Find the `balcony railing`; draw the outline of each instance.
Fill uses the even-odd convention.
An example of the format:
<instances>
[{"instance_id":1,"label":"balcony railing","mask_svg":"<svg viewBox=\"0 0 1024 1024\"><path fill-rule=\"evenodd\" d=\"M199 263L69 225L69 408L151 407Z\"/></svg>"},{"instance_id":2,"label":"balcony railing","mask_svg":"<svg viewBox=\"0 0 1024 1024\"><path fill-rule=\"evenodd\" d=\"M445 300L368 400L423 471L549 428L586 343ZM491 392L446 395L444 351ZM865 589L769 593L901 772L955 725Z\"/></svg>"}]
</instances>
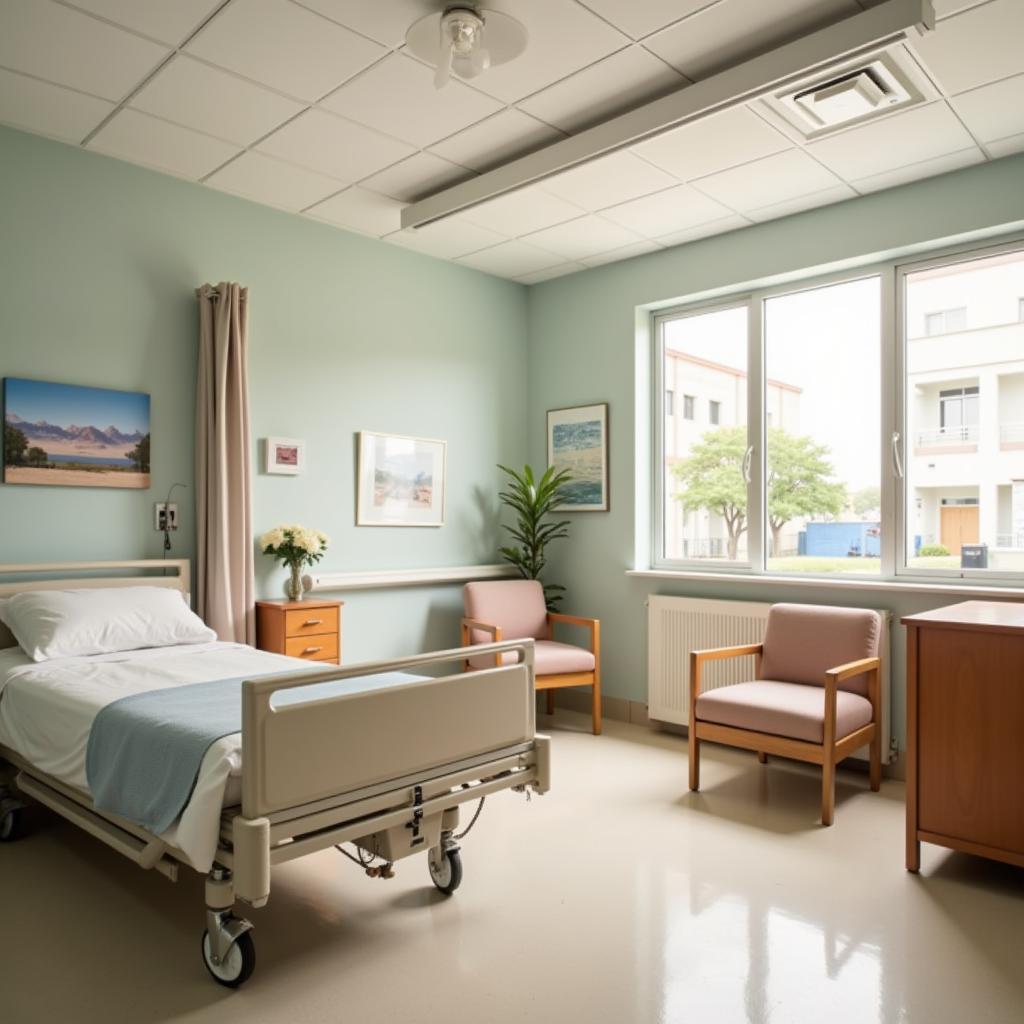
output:
<instances>
[{"instance_id":1,"label":"balcony railing","mask_svg":"<svg viewBox=\"0 0 1024 1024\"><path fill-rule=\"evenodd\" d=\"M1003 534L998 534L996 538L996 546L999 548L1024 548L1024 531L1020 532Z\"/></svg>"},{"instance_id":2,"label":"balcony railing","mask_svg":"<svg viewBox=\"0 0 1024 1024\"><path fill-rule=\"evenodd\" d=\"M1000 425L1000 443L1024 443L1024 423L1009 423Z\"/></svg>"},{"instance_id":3,"label":"balcony railing","mask_svg":"<svg viewBox=\"0 0 1024 1024\"><path fill-rule=\"evenodd\" d=\"M707 558L723 558L726 554L725 540L718 538L708 538L688 539L684 538L682 542L683 552L683 557L688 559Z\"/></svg>"},{"instance_id":4,"label":"balcony railing","mask_svg":"<svg viewBox=\"0 0 1024 1024\"><path fill-rule=\"evenodd\" d=\"M967 443L977 443L979 435L979 427L975 424L956 427L944 427L933 430L919 431L916 435L916 447L939 447L947 445L959 445Z\"/></svg>"}]
</instances>

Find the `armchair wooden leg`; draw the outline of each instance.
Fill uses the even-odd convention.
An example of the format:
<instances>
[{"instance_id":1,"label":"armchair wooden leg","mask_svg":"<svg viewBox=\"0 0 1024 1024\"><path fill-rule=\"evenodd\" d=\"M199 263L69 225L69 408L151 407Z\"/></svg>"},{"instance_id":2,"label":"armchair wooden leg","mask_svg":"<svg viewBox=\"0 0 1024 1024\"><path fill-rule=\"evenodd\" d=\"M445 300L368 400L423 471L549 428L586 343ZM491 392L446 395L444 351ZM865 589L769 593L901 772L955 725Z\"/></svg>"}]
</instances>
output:
<instances>
[{"instance_id":1,"label":"armchair wooden leg","mask_svg":"<svg viewBox=\"0 0 1024 1024\"><path fill-rule=\"evenodd\" d=\"M554 688L549 688L546 692L546 713L552 716L555 712L555 692Z\"/></svg>"},{"instance_id":2,"label":"armchair wooden leg","mask_svg":"<svg viewBox=\"0 0 1024 1024\"><path fill-rule=\"evenodd\" d=\"M880 729L876 727L875 734L871 742L870 747L869 777L871 790L876 792L880 790L881 780L881 742Z\"/></svg>"},{"instance_id":3,"label":"armchair wooden leg","mask_svg":"<svg viewBox=\"0 0 1024 1024\"><path fill-rule=\"evenodd\" d=\"M832 826L834 818L835 790L835 762L833 757L827 757L823 766L822 791L822 811L821 820L823 826Z\"/></svg>"},{"instance_id":4,"label":"armchair wooden leg","mask_svg":"<svg viewBox=\"0 0 1024 1024\"><path fill-rule=\"evenodd\" d=\"M759 763L763 765L768 764L768 755L763 751L758 751L757 755Z\"/></svg>"},{"instance_id":5,"label":"armchair wooden leg","mask_svg":"<svg viewBox=\"0 0 1024 1024\"><path fill-rule=\"evenodd\" d=\"M594 735L600 735L602 730L601 690L600 677L600 673L595 673L594 681L592 689L592 730Z\"/></svg>"},{"instance_id":6,"label":"armchair wooden leg","mask_svg":"<svg viewBox=\"0 0 1024 1024\"><path fill-rule=\"evenodd\" d=\"M696 735L696 730L691 723L688 737L689 759L689 787L691 791L699 791L700 781L700 742Z\"/></svg>"}]
</instances>

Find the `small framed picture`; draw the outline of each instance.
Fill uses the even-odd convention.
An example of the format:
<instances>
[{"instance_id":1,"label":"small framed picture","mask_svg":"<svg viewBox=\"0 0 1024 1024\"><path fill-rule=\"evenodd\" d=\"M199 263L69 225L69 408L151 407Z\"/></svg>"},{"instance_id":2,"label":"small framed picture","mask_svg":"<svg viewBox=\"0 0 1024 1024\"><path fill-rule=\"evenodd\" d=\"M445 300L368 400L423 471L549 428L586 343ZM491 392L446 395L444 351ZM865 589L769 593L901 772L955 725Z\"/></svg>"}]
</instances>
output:
<instances>
[{"instance_id":1,"label":"small framed picture","mask_svg":"<svg viewBox=\"0 0 1024 1024\"><path fill-rule=\"evenodd\" d=\"M297 475L305 471L305 454L306 444L304 440L276 437L268 437L265 442L265 472L269 474L292 475Z\"/></svg>"},{"instance_id":2,"label":"small framed picture","mask_svg":"<svg viewBox=\"0 0 1024 1024\"><path fill-rule=\"evenodd\" d=\"M404 526L437 527L444 525L445 505L446 441L377 433L364 431L359 433L358 460L357 526Z\"/></svg>"},{"instance_id":3,"label":"small framed picture","mask_svg":"<svg viewBox=\"0 0 1024 1024\"><path fill-rule=\"evenodd\" d=\"M600 404L552 410L547 412L548 464L559 470L569 470L571 478L565 488L567 498L556 510L560 512L607 511L609 507L608 478L608 404Z\"/></svg>"}]
</instances>

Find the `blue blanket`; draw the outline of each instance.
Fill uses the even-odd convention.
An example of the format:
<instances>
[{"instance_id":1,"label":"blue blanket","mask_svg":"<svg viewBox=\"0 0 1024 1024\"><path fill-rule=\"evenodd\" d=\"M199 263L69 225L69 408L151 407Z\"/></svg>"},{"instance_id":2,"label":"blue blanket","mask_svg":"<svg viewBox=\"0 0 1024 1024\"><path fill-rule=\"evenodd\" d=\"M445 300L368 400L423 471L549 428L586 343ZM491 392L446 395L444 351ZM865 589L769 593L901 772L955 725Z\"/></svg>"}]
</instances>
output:
<instances>
[{"instance_id":1,"label":"blue blanket","mask_svg":"<svg viewBox=\"0 0 1024 1024\"><path fill-rule=\"evenodd\" d=\"M95 809L119 815L157 834L167 831L185 808L195 787L202 761L209 747L219 739L241 731L241 677L177 686L133 695L115 701L100 710L90 731L86 761L87 778ZM284 690L274 696L273 707L410 683L420 677L403 673L387 673L382 675L335 680Z\"/></svg>"}]
</instances>

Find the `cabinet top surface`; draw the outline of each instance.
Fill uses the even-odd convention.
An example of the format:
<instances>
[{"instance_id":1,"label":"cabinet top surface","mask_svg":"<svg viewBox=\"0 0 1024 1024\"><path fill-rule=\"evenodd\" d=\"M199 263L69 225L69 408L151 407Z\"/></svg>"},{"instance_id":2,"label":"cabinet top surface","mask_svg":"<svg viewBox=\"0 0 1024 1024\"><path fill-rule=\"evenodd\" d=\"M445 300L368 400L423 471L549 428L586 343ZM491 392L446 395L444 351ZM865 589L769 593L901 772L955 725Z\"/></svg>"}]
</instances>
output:
<instances>
[{"instance_id":1,"label":"cabinet top surface","mask_svg":"<svg viewBox=\"0 0 1024 1024\"><path fill-rule=\"evenodd\" d=\"M341 607L345 602L337 600L330 600L308 599L297 601L292 601L280 599L260 600L255 602L256 607L266 607L287 611L308 609Z\"/></svg>"},{"instance_id":2,"label":"cabinet top surface","mask_svg":"<svg viewBox=\"0 0 1024 1024\"><path fill-rule=\"evenodd\" d=\"M1011 630L1024 631L1024 602L980 601L967 601L913 615L902 617L901 622L908 625L925 626L943 626L957 628L1004 631Z\"/></svg>"}]
</instances>

